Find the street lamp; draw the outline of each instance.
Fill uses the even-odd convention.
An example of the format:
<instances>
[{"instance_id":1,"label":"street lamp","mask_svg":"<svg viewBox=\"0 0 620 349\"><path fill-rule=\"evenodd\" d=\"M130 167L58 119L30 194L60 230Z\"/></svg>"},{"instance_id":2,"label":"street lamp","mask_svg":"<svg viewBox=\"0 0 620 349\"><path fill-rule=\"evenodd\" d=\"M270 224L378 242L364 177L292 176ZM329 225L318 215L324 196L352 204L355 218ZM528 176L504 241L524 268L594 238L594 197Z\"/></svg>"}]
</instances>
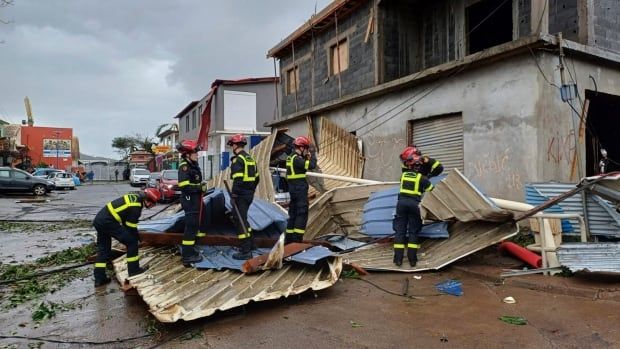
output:
<instances>
[{"instance_id":1,"label":"street lamp","mask_svg":"<svg viewBox=\"0 0 620 349\"><path fill-rule=\"evenodd\" d=\"M56 137L56 169L59 169L59 136L61 132L57 130L58 131L53 131Z\"/></svg>"}]
</instances>

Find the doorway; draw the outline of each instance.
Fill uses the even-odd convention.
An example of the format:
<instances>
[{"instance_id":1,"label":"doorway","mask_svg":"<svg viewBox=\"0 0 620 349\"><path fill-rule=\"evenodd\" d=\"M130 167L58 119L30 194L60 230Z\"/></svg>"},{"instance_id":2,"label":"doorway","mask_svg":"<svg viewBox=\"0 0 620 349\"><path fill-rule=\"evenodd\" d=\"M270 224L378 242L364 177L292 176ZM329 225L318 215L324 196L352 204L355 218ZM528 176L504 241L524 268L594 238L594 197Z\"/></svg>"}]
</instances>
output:
<instances>
[{"instance_id":1,"label":"doorway","mask_svg":"<svg viewBox=\"0 0 620 349\"><path fill-rule=\"evenodd\" d=\"M585 95L589 102L586 126L586 176L596 175L600 174L600 169L599 164L603 158L601 151L603 149L607 151L606 172L620 171L620 96L587 90Z\"/></svg>"}]
</instances>

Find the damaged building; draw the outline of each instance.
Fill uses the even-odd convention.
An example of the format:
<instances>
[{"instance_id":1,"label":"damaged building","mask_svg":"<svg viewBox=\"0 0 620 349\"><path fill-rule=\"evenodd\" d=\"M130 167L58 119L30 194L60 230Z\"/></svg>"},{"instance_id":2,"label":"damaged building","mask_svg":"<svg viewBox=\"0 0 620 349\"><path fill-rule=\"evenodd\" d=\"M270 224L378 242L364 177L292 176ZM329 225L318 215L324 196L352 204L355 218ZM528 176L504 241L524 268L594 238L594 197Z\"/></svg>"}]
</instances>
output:
<instances>
[{"instance_id":1,"label":"damaged building","mask_svg":"<svg viewBox=\"0 0 620 349\"><path fill-rule=\"evenodd\" d=\"M269 125L289 129L290 134L308 134L309 124L320 147L327 146L319 137L320 118L325 118L358 137L365 158L363 178L379 180L397 179L401 170L397 156L407 144L416 144L427 154L440 160L448 171L456 167L488 194L509 199L523 200L525 183L549 181L576 182L579 177L600 173L601 149L605 148L610 159L620 159L616 113L620 100L620 10L619 1L553 0L443 0L437 1L393 0L335 0L267 52L279 63L281 82L280 116Z\"/></svg>"}]
</instances>

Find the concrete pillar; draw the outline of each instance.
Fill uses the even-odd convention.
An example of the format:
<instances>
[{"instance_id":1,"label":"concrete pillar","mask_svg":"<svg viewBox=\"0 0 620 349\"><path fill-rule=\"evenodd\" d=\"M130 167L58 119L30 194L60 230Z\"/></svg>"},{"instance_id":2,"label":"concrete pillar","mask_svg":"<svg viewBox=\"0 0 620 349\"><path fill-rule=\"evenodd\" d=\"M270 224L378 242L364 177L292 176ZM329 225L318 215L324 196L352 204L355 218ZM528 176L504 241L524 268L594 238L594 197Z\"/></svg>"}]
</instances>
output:
<instances>
[{"instance_id":1,"label":"concrete pillar","mask_svg":"<svg viewBox=\"0 0 620 349\"><path fill-rule=\"evenodd\" d=\"M545 34L549 33L549 0L531 0L531 34Z\"/></svg>"}]
</instances>

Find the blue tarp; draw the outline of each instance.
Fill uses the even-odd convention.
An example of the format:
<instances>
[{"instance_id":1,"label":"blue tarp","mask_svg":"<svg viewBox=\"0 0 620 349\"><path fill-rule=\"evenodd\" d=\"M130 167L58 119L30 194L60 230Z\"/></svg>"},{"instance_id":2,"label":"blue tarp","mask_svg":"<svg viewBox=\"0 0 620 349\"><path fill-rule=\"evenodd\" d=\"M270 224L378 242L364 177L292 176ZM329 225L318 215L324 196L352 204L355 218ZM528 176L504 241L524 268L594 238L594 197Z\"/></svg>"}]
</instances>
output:
<instances>
[{"instance_id":1,"label":"blue tarp","mask_svg":"<svg viewBox=\"0 0 620 349\"><path fill-rule=\"evenodd\" d=\"M194 267L198 269L214 269L218 270L225 269L230 269L242 271L241 267L246 260L237 260L232 258L232 255L238 251L235 248L230 246L197 246L197 248L203 256L203 260L199 263L194 264ZM253 251L253 257L264 254L269 253L270 249L268 248L260 248Z\"/></svg>"},{"instance_id":2,"label":"blue tarp","mask_svg":"<svg viewBox=\"0 0 620 349\"><path fill-rule=\"evenodd\" d=\"M317 261L321 260L335 254L327 248L323 246L315 246L308 249L287 258L289 260L300 263L312 265L315 265Z\"/></svg>"},{"instance_id":3,"label":"blue tarp","mask_svg":"<svg viewBox=\"0 0 620 349\"><path fill-rule=\"evenodd\" d=\"M232 215L232 208L228 194L220 189L214 189L207 195L204 198L203 220L204 224L202 228L207 234L228 235L232 235L236 236L238 234L230 218ZM256 236L276 238L285 230L288 218L287 214L273 204L261 199L255 198L252 203L248 212L248 218L249 224ZM158 219L154 219L147 221L141 221L138 225L139 231L158 232L165 232L182 233L184 229L184 212L180 211L174 215Z\"/></svg>"},{"instance_id":4,"label":"blue tarp","mask_svg":"<svg viewBox=\"0 0 620 349\"><path fill-rule=\"evenodd\" d=\"M367 202L364 206L361 229L361 233L377 238L387 236L394 233L392 224L396 208L399 186L395 187L371 194ZM449 238L447 222L439 222L426 225L424 225L419 236L429 238ZM435 185L446 176L431 177L431 182Z\"/></svg>"},{"instance_id":5,"label":"blue tarp","mask_svg":"<svg viewBox=\"0 0 620 349\"><path fill-rule=\"evenodd\" d=\"M541 194L532 184L526 184L524 190L525 188L525 194L526 202L531 205L535 206L539 206L551 199ZM561 219L562 232L567 233L572 233L574 230L572 225L569 220L565 219ZM550 213L565 213L563 209L558 205L556 204L544 210L543 212Z\"/></svg>"}]
</instances>

